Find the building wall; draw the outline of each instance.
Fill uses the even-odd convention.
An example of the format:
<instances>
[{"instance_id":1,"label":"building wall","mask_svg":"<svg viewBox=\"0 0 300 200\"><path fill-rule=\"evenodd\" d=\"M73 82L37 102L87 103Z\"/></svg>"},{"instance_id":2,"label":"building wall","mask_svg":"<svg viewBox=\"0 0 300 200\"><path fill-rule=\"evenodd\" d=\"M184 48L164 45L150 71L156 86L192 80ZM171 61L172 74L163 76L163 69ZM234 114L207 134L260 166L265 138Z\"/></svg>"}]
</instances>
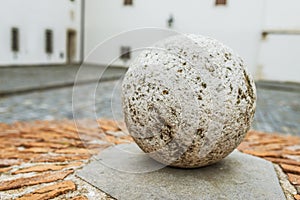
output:
<instances>
[{"instance_id":1,"label":"building wall","mask_svg":"<svg viewBox=\"0 0 300 200\"><path fill-rule=\"evenodd\" d=\"M86 30L85 39L85 50L86 62L91 62L101 64L110 64L112 58L118 57L120 53L120 46L125 45L130 45L134 50L136 44L125 37L121 37L112 42L112 47L110 47L102 54L91 53L94 48L100 43L124 31L145 27L150 27L167 28L167 19L171 13L174 18L174 27L171 29L185 33L192 33L206 35L218 39L229 46L244 58L250 71L256 79L278 80L289 81L296 81L300 82L300 76L292 78L289 73L299 74L300 70L297 54L289 52L299 52L299 41L298 36L285 35L280 37L274 36L268 36L266 40L261 39L263 30L280 29L299 30L300 26L299 14L300 6L300 0L227 0L227 6L215 6L215 0L162 0L133 0L133 6L123 6L123 0L86 0L86 16L85 26ZM289 61L284 64L276 60L282 45L287 48L285 52L281 52L281 57ZM150 41L154 40L150 31L149 35L144 34L145 40ZM119 65L128 64L118 60L112 64ZM288 73L284 70L288 68Z\"/></svg>"},{"instance_id":2,"label":"building wall","mask_svg":"<svg viewBox=\"0 0 300 200\"><path fill-rule=\"evenodd\" d=\"M68 0L5 0L5 2L1 2L0 11L0 66L15 65L49 64L61 64L66 63L66 35L67 29L73 29L77 31L77 43L75 61L80 62L80 36L81 32L80 28L81 14L81 0L76 0L72 1ZM17 54L11 51L11 27L18 27L20 34L20 50ZM45 51L45 29L51 29L53 32L53 53L49 56ZM71 12L73 12L73 20ZM64 57L60 57L62 53Z\"/></svg>"},{"instance_id":3,"label":"building wall","mask_svg":"<svg viewBox=\"0 0 300 200\"><path fill-rule=\"evenodd\" d=\"M245 59L251 73L258 79L289 81L295 81L300 82L300 64L298 55L300 44L300 23L299 16L300 0L227 0L227 6L215 6L215 0L163 0L133 0L133 6L123 6L123 0L85 0L86 7L85 12L85 42L84 53L86 57L86 62L101 64L111 64L113 58L117 58L120 54L120 46L130 46L134 49L139 47L148 45L172 33L163 33L163 30L178 31L184 33L192 33L210 36L220 40L232 48ZM81 0L5 0L0 9L0 66L17 65L48 64L63 64L67 62L66 33L68 29L77 30L75 63L80 61L81 37ZM18 27L20 32L20 50L17 54L11 51L11 27ZM45 52L45 29L53 29L54 39L53 44L54 50L51 56ZM145 30L138 33L120 34L124 37L118 37L118 33L144 27L153 27L162 28L162 32ZM90 53L96 46L114 35L116 37L110 43L106 42L105 51L99 54ZM262 31L285 31L291 34L269 34L266 38L262 39ZM167 26L167 20L172 13L175 22L171 30ZM113 61L113 65L126 65L130 62L125 63L118 59ZM137 55L138 51L133 54L133 58Z\"/></svg>"},{"instance_id":4,"label":"building wall","mask_svg":"<svg viewBox=\"0 0 300 200\"><path fill-rule=\"evenodd\" d=\"M259 61L257 69L257 78L268 80L287 81L300 82L300 42L300 0L266 0L264 25L263 27L264 31L272 31L265 38L261 40Z\"/></svg>"},{"instance_id":5,"label":"building wall","mask_svg":"<svg viewBox=\"0 0 300 200\"><path fill-rule=\"evenodd\" d=\"M265 14L264 29L294 29L299 30L300 28L300 1L298 0L264 0L266 5L265 6Z\"/></svg>"},{"instance_id":6,"label":"building wall","mask_svg":"<svg viewBox=\"0 0 300 200\"><path fill-rule=\"evenodd\" d=\"M145 0L133 0L133 6L123 6L123 0L86 0L86 21L85 50L85 55L88 55L95 46L112 36L124 31L145 27L152 27L167 28L167 20L172 13L174 20L174 26L172 29L180 32L200 34L210 36L218 39L232 48L242 56L246 61L251 72L255 73L257 62L257 48L259 45L263 21L262 22L264 4L262 0L228 0L227 6L215 6L215 0L162 0L153 0L149 1ZM135 46L124 39L123 41L117 41L116 46L105 53L107 57L115 57L119 56L120 46L124 45ZM101 56L95 56L93 57L88 57L87 61L103 64L108 64L106 59ZM151 39L151 33L144 39L147 40ZM124 64L120 60L114 64Z\"/></svg>"},{"instance_id":7,"label":"building wall","mask_svg":"<svg viewBox=\"0 0 300 200\"><path fill-rule=\"evenodd\" d=\"M261 79L270 80L285 81L300 82L300 35L271 35L266 36L268 37L262 42L260 58L261 69L260 74Z\"/></svg>"}]
</instances>

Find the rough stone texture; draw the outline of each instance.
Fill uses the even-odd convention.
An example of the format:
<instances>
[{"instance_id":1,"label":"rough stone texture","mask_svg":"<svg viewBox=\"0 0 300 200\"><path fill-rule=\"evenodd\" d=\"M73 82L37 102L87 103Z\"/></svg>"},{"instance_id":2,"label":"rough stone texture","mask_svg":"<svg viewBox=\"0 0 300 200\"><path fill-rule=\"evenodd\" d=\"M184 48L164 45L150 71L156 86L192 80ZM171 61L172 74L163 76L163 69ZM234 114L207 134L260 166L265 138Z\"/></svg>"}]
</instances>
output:
<instances>
[{"instance_id":1,"label":"rough stone texture","mask_svg":"<svg viewBox=\"0 0 300 200\"><path fill-rule=\"evenodd\" d=\"M49 172L33 176L29 177L15 179L11 180L3 181L0 183L0 191L13 189L20 188L26 186L37 185L35 184L54 182L52 181L62 180L69 175L75 171L73 170L67 170L65 171L53 172Z\"/></svg>"},{"instance_id":2,"label":"rough stone texture","mask_svg":"<svg viewBox=\"0 0 300 200\"><path fill-rule=\"evenodd\" d=\"M81 166L82 165L85 163L81 162L73 162L75 163L68 164L64 164L58 165L60 164L49 164L37 165L29 167L22 168L17 170L11 173L14 175L15 174L25 173L34 172L56 171L68 168Z\"/></svg>"},{"instance_id":3,"label":"rough stone texture","mask_svg":"<svg viewBox=\"0 0 300 200\"><path fill-rule=\"evenodd\" d=\"M2 154L3 153L13 151L16 158L20 152L23 158L24 152L30 152L38 155L42 155L49 150L49 147L39 148L40 149L24 148L23 144L30 139L30 141L46 141L61 144L68 144L68 149L76 147L83 153L80 149L84 147L78 136L78 131L83 134L80 138L85 140L87 148L103 150L102 149L107 147L107 144L117 144L121 142L128 142L132 141L130 137L125 134L121 134L120 129L116 132L112 132L119 127L123 127L124 123L115 123L102 119L97 121L100 125L109 124L106 128L106 132L97 126L91 126L95 121L85 120L77 124L77 129L73 121L66 120L60 121L46 121L24 122L18 122L11 124L0 123L0 149L2 155L10 156L13 154ZM300 138L296 136L273 134L251 130L238 148L242 151L251 149L256 151L276 151L281 153L280 158L272 157L262 157L278 164L286 164L300 166L300 157L296 155L299 150ZM0 160L0 171L3 170L0 175L0 183L10 180L14 180L22 178L32 178L45 173L41 172L34 172L14 174L18 169L25 169L39 165L63 165L74 164L74 162L70 162L68 157L61 162L55 163L35 163L31 160L27 158L21 159L9 159L5 158ZM112 199L100 190L72 174L64 178L64 180L72 180L76 185L77 189L61 195L55 198L56 200L63 199L70 199L76 196L83 195L90 199ZM30 186L24 186L20 188L0 191L1 200L9 200L18 198L39 189L61 181L61 180L56 181L49 183L44 183L34 182L37 184ZM300 196L295 195L295 189L291 185L292 183L300 195L300 186L292 178L290 185L280 166L276 167L282 172L279 176L282 187L289 192L291 198ZM52 148L53 151L59 151L64 150ZM115 158L120 160L120 156L116 155ZM300 175L294 172L293 177ZM57 155L51 151L49 155ZM77 171L76 166L71 168ZM63 156L68 156L64 154L57 154ZM82 162L86 163L87 159ZM285 154L290 153L291 155Z\"/></svg>"},{"instance_id":4,"label":"rough stone texture","mask_svg":"<svg viewBox=\"0 0 300 200\"><path fill-rule=\"evenodd\" d=\"M120 133L120 127L124 127L124 123L110 120L101 119L96 121L92 120L79 120L76 124L72 121L67 120L57 121L18 122L11 124L0 123L0 200L8 200L20 198L43 199L49 199L47 195L54 195L56 199L70 199L76 196L85 196L89 199L110 199L104 193L85 182L75 176L72 172L85 164L92 155L111 145L124 142L132 142L132 138L129 135ZM65 190L65 187L58 190L54 187L47 187L68 179L76 184L76 190ZM37 145L41 147L31 147L28 143L43 143L46 145ZM39 192L45 187L49 189L49 192ZM60 191L67 191L63 195ZM41 195L41 197L36 198L36 195ZM112 131L107 135L106 131ZM114 134L116 130L119 134ZM46 172L48 171L56 171L54 172Z\"/></svg>"},{"instance_id":5,"label":"rough stone texture","mask_svg":"<svg viewBox=\"0 0 300 200\"><path fill-rule=\"evenodd\" d=\"M13 159L0 159L0 167L7 167L13 165L17 165L21 163L22 161L21 160Z\"/></svg>"},{"instance_id":6,"label":"rough stone texture","mask_svg":"<svg viewBox=\"0 0 300 200\"><path fill-rule=\"evenodd\" d=\"M195 169L180 169L168 167L149 173L131 173L115 170L104 163L111 163L110 158L116 164L125 168L134 168L136 164L143 159L135 153L128 159L114 159L120 154L114 155L116 152L110 148L106 150L111 156L101 162L97 160L90 163L81 170L77 172L77 176L92 184L101 190L118 199L126 200L127 199L222 199L274 199L278 200L285 199L284 194L280 186L274 169L272 163L259 158L255 157L235 151L225 159L211 166ZM136 152L138 149L136 145L124 145L120 146L126 146L128 151ZM149 167L152 163L148 161L145 167ZM148 160L148 156L144 153L144 160ZM151 162L156 166L156 160ZM101 159L101 152L98 158Z\"/></svg>"},{"instance_id":7,"label":"rough stone texture","mask_svg":"<svg viewBox=\"0 0 300 200\"><path fill-rule=\"evenodd\" d=\"M11 170L11 167L3 167L5 168L0 168L0 174L3 173L7 172Z\"/></svg>"},{"instance_id":8,"label":"rough stone texture","mask_svg":"<svg viewBox=\"0 0 300 200\"><path fill-rule=\"evenodd\" d=\"M71 199L72 200L87 200L89 199L85 196L78 196Z\"/></svg>"},{"instance_id":9,"label":"rough stone texture","mask_svg":"<svg viewBox=\"0 0 300 200\"><path fill-rule=\"evenodd\" d=\"M67 193L67 192L76 190L76 185L71 181L64 181L48 186L44 187L34 191L34 192L27 194L19 198L16 199L18 200L30 200L37 199L41 200L52 199L62 194Z\"/></svg>"},{"instance_id":10,"label":"rough stone texture","mask_svg":"<svg viewBox=\"0 0 300 200\"><path fill-rule=\"evenodd\" d=\"M72 200L88 200L87 197L80 195L81 196L77 196L71 199Z\"/></svg>"},{"instance_id":11,"label":"rough stone texture","mask_svg":"<svg viewBox=\"0 0 300 200\"><path fill-rule=\"evenodd\" d=\"M85 160L91 157L88 155L68 155L60 156L45 154L47 155L42 155L37 157L31 160L34 162L63 162L70 161L81 160Z\"/></svg>"},{"instance_id":12,"label":"rough stone texture","mask_svg":"<svg viewBox=\"0 0 300 200\"><path fill-rule=\"evenodd\" d=\"M295 187L299 186L294 181L294 177L300 175L299 167L300 165L300 160L294 155L297 151L300 143L300 138L290 135L284 136L277 134L268 134L263 132L253 131L249 131L241 145L238 146L238 149L243 152L258 156L277 164L274 165L280 180L280 183L285 192L287 200L294 200L294 195L297 194ZM293 173L293 177L292 175L287 176L284 172L289 174ZM292 154L290 155L286 154L287 150L290 150L287 152ZM289 177L290 183L288 180Z\"/></svg>"},{"instance_id":13,"label":"rough stone texture","mask_svg":"<svg viewBox=\"0 0 300 200\"><path fill-rule=\"evenodd\" d=\"M144 51L131 65L125 76L122 87L122 95L123 107L127 128L137 144L154 159L165 164L178 167L191 168L212 164L224 158L237 147L250 127L254 114L256 103L256 91L254 83L244 65L243 60L230 49L219 42L213 39L195 35L178 35L158 43L151 49Z\"/></svg>"},{"instance_id":14,"label":"rough stone texture","mask_svg":"<svg viewBox=\"0 0 300 200\"><path fill-rule=\"evenodd\" d=\"M296 185L300 185L300 175L298 175L289 173L287 174L289 179L291 183Z\"/></svg>"},{"instance_id":15,"label":"rough stone texture","mask_svg":"<svg viewBox=\"0 0 300 200\"><path fill-rule=\"evenodd\" d=\"M280 166L282 167L285 172L295 173L300 174L300 167L298 166L291 165L285 164L281 164Z\"/></svg>"},{"instance_id":16,"label":"rough stone texture","mask_svg":"<svg viewBox=\"0 0 300 200\"><path fill-rule=\"evenodd\" d=\"M274 164L274 169L276 170L277 174L277 175L279 179L280 184L283 189L284 192L287 200L294 200L294 198L293 196L298 193L297 192L295 188L289 181L287 178L287 176L280 167L276 164Z\"/></svg>"}]
</instances>

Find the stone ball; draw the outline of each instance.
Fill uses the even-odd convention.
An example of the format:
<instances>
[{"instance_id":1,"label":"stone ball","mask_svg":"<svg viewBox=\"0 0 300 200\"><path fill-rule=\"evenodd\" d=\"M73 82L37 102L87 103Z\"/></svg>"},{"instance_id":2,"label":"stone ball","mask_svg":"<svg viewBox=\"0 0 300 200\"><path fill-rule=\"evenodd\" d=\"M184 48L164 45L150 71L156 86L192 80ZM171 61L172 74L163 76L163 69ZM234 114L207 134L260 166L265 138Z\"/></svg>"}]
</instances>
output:
<instances>
[{"instance_id":1,"label":"stone ball","mask_svg":"<svg viewBox=\"0 0 300 200\"><path fill-rule=\"evenodd\" d=\"M131 63L122 83L122 102L125 121L130 134L141 149L154 159L166 165L183 168L194 168L212 164L222 159L232 152L241 142L249 129L254 115L256 104L256 91L254 81L247 70L241 57L217 40L199 35L188 34L172 36L153 45L145 50Z\"/></svg>"}]
</instances>

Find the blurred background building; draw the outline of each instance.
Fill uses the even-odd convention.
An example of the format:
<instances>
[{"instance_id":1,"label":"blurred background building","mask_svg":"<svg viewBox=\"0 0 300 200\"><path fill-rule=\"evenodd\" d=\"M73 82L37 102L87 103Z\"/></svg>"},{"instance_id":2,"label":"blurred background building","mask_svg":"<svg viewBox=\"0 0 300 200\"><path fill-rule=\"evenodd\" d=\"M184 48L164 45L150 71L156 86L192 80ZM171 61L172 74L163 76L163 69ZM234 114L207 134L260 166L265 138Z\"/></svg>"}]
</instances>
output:
<instances>
[{"instance_id":1,"label":"blurred background building","mask_svg":"<svg viewBox=\"0 0 300 200\"><path fill-rule=\"evenodd\" d=\"M0 15L0 66L58 64L80 63L97 45L112 36L124 31L144 27L155 27L175 30L184 33L202 34L216 38L231 47L244 58L250 71L257 80L267 80L300 82L300 17L299 13L300 7L300 0L294 0L172 0L59 0L1 0ZM135 49L135 44L125 40L115 43L104 56L111 57L119 57L124 48ZM95 64L100 66L109 64L107 60L102 57L90 59L91 64ZM113 64L120 66L128 65L120 59ZM128 55L133 60L135 55Z\"/></svg>"},{"instance_id":2,"label":"blurred background building","mask_svg":"<svg viewBox=\"0 0 300 200\"><path fill-rule=\"evenodd\" d=\"M83 23L81 14L82 12L82 6L81 1L75 0L1 0L0 13L0 66L27 65L41 65L75 63L79 63L83 56L82 35L82 27Z\"/></svg>"}]
</instances>

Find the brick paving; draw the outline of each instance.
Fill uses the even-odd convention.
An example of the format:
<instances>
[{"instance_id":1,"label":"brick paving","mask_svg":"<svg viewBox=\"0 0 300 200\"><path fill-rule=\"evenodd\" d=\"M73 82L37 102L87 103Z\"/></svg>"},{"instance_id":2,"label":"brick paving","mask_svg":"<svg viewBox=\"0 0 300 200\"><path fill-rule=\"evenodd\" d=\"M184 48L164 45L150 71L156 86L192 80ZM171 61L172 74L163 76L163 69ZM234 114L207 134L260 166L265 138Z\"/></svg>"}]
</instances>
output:
<instances>
[{"instance_id":1,"label":"brick paving","mask_svg":"<svg viewBox=\"0 0 300 200\"><path fill-rule=\"evenodd\" d=\"M124 134L117 136L112 136L117 134L124 125L121 123L116 124L115 122L108 120L99 120L95 122L84 122L85 126L80 125L80 121L75 127L74 121L63 120L61 121L53 121L19 122L11 124L0 124L0 144L1 148L0 161L0 199L51 199L57 197L60 199L94 199L94 193L90 193L88 188L76 183L74 176L74 170L80 168L91 159L92 155L97 153L101 150L115 144L127 143L132 142L132 138ZM97 191L102 194L103 199L109 199L104 193ZM68 179L71 175L74 178Z\"/></svg>"},{"instance_id":2,"label":"brick paving","mask_svg":"<svg viewBox=\"0 0 300 200\"><path fill-rule=\"evenodd\" d=\"M0 124L0 143L1 147L0 170L0 195L1 199L77 199L112 199L99 190L80 180L74 176L74 172L86 164L91 158L91 156L112 145L132 142L131 137L126 134L124 123L101 119L96 121L86 120L78 121L76 125L73 121L66 120L52 121L18 122L11 124ZM291 184L296 187L298 194L292 194L295 199L299 199L300 191L300 137L297 136L273 134L251 130L238 148L240 151L263 158L279 165L286 174ZM25 145L29 142L32 145Z\"/></svg>"},{"instance_id":3,"label":"brick paving","mask_svg":"<svg viewBox=\"0 0 300 200\"><path fill-rule=\"evenodd\" d=\"M272 162L279 165L286 174L288 179L292 185L296 188L298 194L293 194L294 198L298 200L300 193L300 137L296 136L288 135L272 134L263 132L253 131L253 130L248 132L248 133L244 140L238 148L242 152L263 158Z\"/></svg>"}]
</instances>

